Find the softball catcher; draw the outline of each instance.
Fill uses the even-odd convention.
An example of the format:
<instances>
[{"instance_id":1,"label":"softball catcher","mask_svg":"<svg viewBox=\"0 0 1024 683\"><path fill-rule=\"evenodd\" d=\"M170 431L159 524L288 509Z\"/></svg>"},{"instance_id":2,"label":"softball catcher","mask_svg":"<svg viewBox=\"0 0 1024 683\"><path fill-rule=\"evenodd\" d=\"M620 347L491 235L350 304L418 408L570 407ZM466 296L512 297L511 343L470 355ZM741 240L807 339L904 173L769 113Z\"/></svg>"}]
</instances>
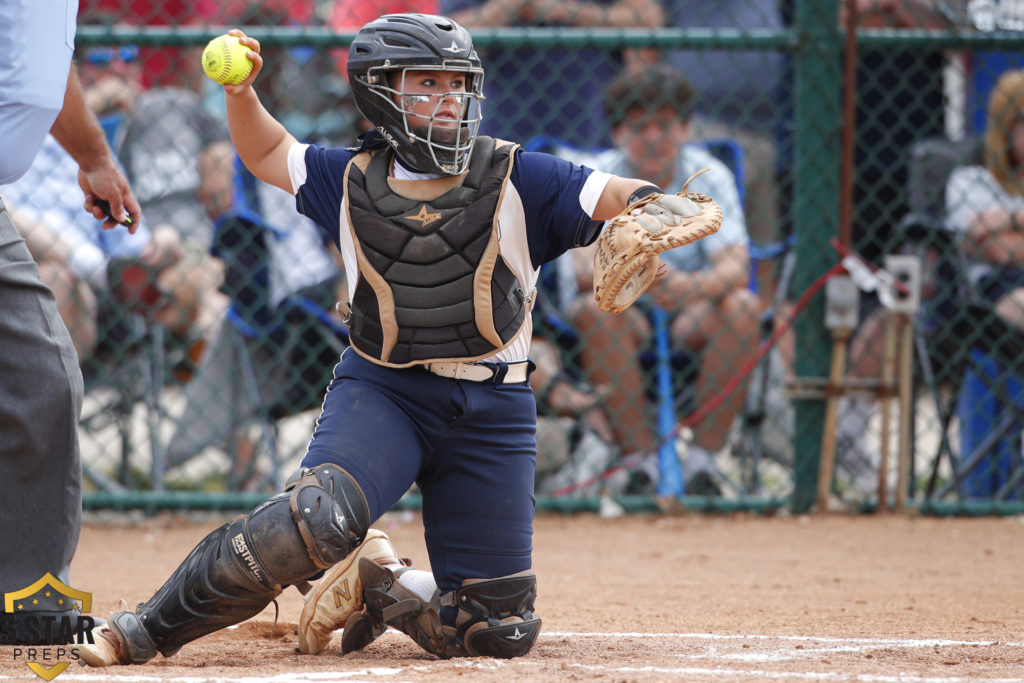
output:
<instances>
[{"instance_id":1,"label":"softball catcher","mask_svg":"<svg viewBox=\"0 0 1024 683\"><path fill-rule=\"evenodd\" d=\"M254 71L241 85L225 87L229 126L240 157L255 176L296 194L297 207L330 234L344 259L351 300L343 303L352 345L337 365L301 469L282 493L206 537L158 592L133 612L117 612L80 656L91 666L136 663L174 653L189 641L257 614L288 585L298 586L327 569L300 616L299 648L308 653L324 651L334 629L344 625L343 653L367 647L390 624L437 657L474 656L513 657L528 654L541 629L531 557L536 408L529 384L532 297L541 264L597 238L604 220L615 219L599 251L597 296L621 311L650 284L659 252L716 231L722 214L708 197L667 195L643 180L616 177L481 135L484 72L467 30L445 17L417 14L385 15L362 28L350 47L347 69L356 106L373 127L357 148L331 149L299 143L263 107L251 86L263 65L257 41L233 30L251 49ZM385 534L370 528L415 483L421 490L425 537L432 573L400 561Z\"/></svg>"}]
</instances>

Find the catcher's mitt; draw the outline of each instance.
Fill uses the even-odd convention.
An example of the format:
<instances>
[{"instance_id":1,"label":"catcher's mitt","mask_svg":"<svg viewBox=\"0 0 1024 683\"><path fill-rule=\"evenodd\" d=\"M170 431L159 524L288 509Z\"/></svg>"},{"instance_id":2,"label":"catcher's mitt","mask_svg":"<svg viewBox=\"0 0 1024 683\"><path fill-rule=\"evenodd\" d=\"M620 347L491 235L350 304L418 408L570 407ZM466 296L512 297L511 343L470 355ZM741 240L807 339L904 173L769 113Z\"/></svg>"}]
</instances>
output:
<instances>
[{"instance_id":1,"label":"catcher's mitt","mask_svg":"<svg viewBox=\"0 0 1024 683\"><path fill-rule=\"evenodd\" d=\"M692 175L678 194L652 194L630 205L619 215L608 222L598 239L594 260L594 291L599 307L606 312L618 313L626 309L643 294L658 275L659 253L690 243L717 232L722 224L722 210L713 199L705 195L687 191L690 181L709 169L705 168ZM637 215L632 214L637 208L643 210Z\"/></svg>"}]
</instances>

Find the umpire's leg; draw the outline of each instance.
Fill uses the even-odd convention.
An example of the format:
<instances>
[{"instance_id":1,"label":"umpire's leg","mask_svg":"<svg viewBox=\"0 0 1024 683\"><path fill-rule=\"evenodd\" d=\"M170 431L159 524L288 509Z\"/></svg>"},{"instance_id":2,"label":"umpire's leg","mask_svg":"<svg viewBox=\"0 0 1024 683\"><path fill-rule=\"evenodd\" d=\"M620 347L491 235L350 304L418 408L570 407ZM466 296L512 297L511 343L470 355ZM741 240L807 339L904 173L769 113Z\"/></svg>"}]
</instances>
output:
<instances>
[{"instance_id":1,"label":"umpire's leg","mask_svg":"<svg viewBox=\"0 0 1024 683\"><path fill-rule=\"evenodd\" d=\"M48 571L67 584L69 564L78 543L81 521L81 466L77 432L83 397L83 380L70 334L60 317L53 292L43 284L37 267L0 199L0 477L4 490L0 500L0 594L27 587Z\"/></svg>"}]
</instances>

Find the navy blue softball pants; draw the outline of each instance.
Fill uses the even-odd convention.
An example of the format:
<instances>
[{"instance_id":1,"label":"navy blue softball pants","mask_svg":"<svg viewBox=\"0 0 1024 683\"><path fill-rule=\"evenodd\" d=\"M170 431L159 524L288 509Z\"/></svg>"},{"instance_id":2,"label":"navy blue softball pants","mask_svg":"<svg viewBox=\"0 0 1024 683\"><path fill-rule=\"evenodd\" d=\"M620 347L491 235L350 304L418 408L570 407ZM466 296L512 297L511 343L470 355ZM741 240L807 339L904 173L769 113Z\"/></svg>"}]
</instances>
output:
<instances>
[{"instance_id":1,"label":"navy blue softball pants","mask_svg":"<svg viewBox=\"0 0 1024 683\"><path fill-rule=\"evenodd\" d=\"M530 569L536 457L536 408L533 393L527 382L503 384L452 379L434 375L421 368L393 369L370 363L349 348L336 368L302 466L310 467L332 462L345 470L363 487L373 522L381 516L416 482L421 490L425 539L433 574L442 594L459 587L466 578L497 578Z\"/></svg>"}]
</instances>

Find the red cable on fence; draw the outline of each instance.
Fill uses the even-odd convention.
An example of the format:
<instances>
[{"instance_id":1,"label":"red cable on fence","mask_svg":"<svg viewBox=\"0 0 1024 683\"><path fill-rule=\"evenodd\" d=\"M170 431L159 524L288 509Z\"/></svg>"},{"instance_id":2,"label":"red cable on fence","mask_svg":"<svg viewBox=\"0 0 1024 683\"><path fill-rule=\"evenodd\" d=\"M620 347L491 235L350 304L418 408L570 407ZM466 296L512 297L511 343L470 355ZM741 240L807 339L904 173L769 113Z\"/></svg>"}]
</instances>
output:
<instances>
[{"instance_id":1,"label":"red cable on fence","mask_svg":"<svg viewBox=\"0 0 1024 683\"><path fill-rule=\"evenodd\" d=\"M789 329L798 314L806 307L812 296L820 290L831 277L846 273L846 268L840 263L831 267L816 278L795 303L788 317L777 326L769 337L761 343L750 358L746 361L729 381L707 402L682 420L649 451L631 455L602 473L587 480L563 486L550 492L553 497L569 495L576 491L587 487L601 480L606 480L620 471L634 469L649 455L657 452L662 445L675 439L681 430L694 424L718 408L739 386L747 375L751 373L757 364Z\"/></svg>"}]
</instances>

